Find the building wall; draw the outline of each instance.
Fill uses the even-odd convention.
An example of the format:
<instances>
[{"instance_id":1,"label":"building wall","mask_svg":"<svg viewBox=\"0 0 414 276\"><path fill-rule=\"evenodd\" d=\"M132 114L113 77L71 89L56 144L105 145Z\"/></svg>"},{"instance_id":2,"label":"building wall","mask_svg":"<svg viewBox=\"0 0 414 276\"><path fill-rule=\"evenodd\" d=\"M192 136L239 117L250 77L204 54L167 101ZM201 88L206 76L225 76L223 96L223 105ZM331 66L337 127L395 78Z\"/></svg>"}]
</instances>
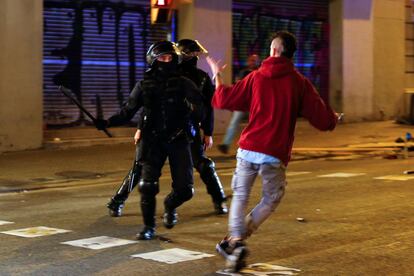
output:
<instances>
[{"instance_id":1,"label":"building wall","mask_svg":"<svg viewBox=\"0 0 414 276\"><path fill-rule=\"evenodd\" d=\"M331 47L339 46L340 50L331 48L331 67L330 86L333 104L339 111L345 112L346 121L381 120L395 118L403 107L404 87L405 56L404 39L405 2L400 0L334 0L330 2L332 32L337 33L331 36ZM342 62L342 70L338 65Z\"/></svg>"},{"instance_id":2,"label":"building wall","mask_svg":"<svg viewBox=\"0 0 414 276\"><path fill-rule=\"evenodd\" d=\"M343 48L342 23L342 0L331 0L329 8L330 33L329 38L330 36L330 50L330 57L329 74L330 78L329 87L329 95L330 103L333 108L339 112L342 111L343 84L342 82L343 70L342 64L343 60L342 55Z\"/></svg>"},{"instance_id":3,"label":"building wall","mask_svg":"<svg viewBox=\"0 0 414 276\"><path fill-rule=\"evenodd\" d=\"M224 82L231 85L232 69L232 0L195 0L190 3L184 3L178 6L178 39L188 38L199 40L207 49L213 58L221 60L223 64L227 64L224 74ZM219 110L215 110L215 133L222 133L225 129L230 116L229 111ZM210 68L203 57L199 62L199 67L204 70L210 73Z\"/></svg>"},{"instance_id":4,"label":"building wall","mask_svg":"<svg viewBox=\"0 0 414 276\"><path fill-rule=\"evenodd\" d=\"M404 1L398 0L375 0L373 5L374 11L374 23L373 38L374 48L373 52L374 58L374 118L379 120L395 118L400 112L400 110L403 106L403 101L405 85L405 5Z\"/></svg>"},{"instance_id":5,"label":"building wall","mask_svg":"<svg viewBox=\"0 0 414 276\"><path fill-rule=\"evenodd\" d=\"M343 54L342 58L343 62L342 66L343 68L343 108L348 120L354 120L373 119L373 80L373 32L374 28L373 23L372 4L372 0L351 1L353 0L343 0L343 40Z\"/></svg>"},{"instance_id":6,"label":"building wall","mask_svg":"<svg viewBox=\"0 0 414 276\"><path fill-rule=\"evenodd\" d=\"M43 1L17 0L1 0L0 5L0 99L0 152L36 148L41 146L43 129L42 124L42 101L43 97L42 80L42 41L43 37L42 28L42 11Z\"/></svg>"},{"instance_id":7,"label":"building wall","mask_svg":"<svg viewBox=\"0 0 414 276\"><path fill-rule=\"evenodd\" d=\"M405 13L405 75L405 87L411 92L414 88L414 2L411 0L406 0ZM401 110L401 118L409 118L411 121L414 120L412 117L413 114L411 110L411 99L414 95L412 94L405 94L402 101L404 106Z\"/></svg>"}]
</instances>

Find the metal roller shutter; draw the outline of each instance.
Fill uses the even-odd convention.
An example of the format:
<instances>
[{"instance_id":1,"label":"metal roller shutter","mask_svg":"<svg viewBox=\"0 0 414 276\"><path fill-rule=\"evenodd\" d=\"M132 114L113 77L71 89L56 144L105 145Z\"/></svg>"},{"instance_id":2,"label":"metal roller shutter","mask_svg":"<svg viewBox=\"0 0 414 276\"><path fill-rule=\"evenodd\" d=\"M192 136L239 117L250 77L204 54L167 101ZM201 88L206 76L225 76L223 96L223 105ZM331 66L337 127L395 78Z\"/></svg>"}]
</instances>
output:
<instances>
[{"instance_id":1,"label":"metal roller shutter","mask_svg":"<svg viewBox=\"0 0 414 276\"><path fill-rule=\"evenodd\" d=\"M269 56L269 47L271 40L272 34L279 30L287 30L295 34L298 40L298 50L295 56L294 61L298 70L310 79L317 88L323 98L328 101L329 95L329 5L328 0L248 0L233 0L233 66L235 74L245 66L245 62L249 54L257 54L263 59Z\"/></svg>"},{"instance_id":2,"label":"metal roller shutter","mask_svg":"<svg viewBox=\"0 0 414 276\"><path fill-rule=\"evenodd\" d=\"M62 83L70 88L75 92L77 97L91 113L96 115L100 113L106 118L116 112L126 99L136 81L141 79L146 68L145 53L150 44L157 40L167 39L172 30L171 24L150 26L150 1L145 0L111 1L98 1L94 0L70 1L44 0L44 56L43 60L44 82L44 121L50 127L61 127L90 123L76 107L57 90L57 83Z\"/></svg>"}]
</instances>

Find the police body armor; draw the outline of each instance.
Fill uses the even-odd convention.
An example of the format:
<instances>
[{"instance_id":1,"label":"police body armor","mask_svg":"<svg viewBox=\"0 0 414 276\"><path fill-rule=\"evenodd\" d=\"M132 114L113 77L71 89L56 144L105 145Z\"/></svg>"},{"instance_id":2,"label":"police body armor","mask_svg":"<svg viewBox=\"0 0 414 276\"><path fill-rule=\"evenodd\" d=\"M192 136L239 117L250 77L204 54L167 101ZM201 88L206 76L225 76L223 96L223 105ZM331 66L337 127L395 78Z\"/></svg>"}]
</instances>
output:
<instances>
[{"instance_id":1,"label":"police body armor","mask_svg":"<svg viewBox=\"0 0 414 276\"><path fill-rule=\"evenodd\" d=\"M145 77L141 84L143 91L144 119L143 126L143 133L151 133L154 138L162 139L164 141L171 142L181 137L187 139L191 138L191 127L190 123L191 109L191 105L187 100L181 84L183 80L178 74L172 74L165 76L154 74L151 70L145 73Z\"/></svg>"}]
</instances>

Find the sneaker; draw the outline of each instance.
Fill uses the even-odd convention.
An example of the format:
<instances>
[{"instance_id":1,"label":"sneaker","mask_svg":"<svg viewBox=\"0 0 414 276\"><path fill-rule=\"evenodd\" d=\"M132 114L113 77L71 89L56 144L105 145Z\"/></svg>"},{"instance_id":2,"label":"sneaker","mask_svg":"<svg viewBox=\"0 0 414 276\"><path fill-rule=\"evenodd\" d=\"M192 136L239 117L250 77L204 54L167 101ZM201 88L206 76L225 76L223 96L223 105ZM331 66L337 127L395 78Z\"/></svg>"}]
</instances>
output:
<instances>
[{"instance_id":1,"label":"sneaker","mask_svg":"<svg viewBox=\"0 0 414 276\"><path fill-rule=\"evenodd\" d=\"M225 144L219 144L217 147L217 148L221 153L226 154L229 152L229 146Z\"/></svg>"},{"instance_id":2,"label":"sneaker","mask_svg":"<svg viewBox=\"0 0 414 276\"><path fill-rule=\"evenodd\" d=\"M222 202L214 202L214 206L215 212L217 215L227 214L228 212L228 208L225 202L224 201Z\"/></svg>"},{"instance_id":3,"label":"sneaker","mask_svg":"<svg viewBox=\"0 0 414 276\"><path fill-rule=\"evenodd\" d=\"M163 220L164 226L168 229L170 229L174 227L178 222L178 216L176 210L174 209L170 211L166 209L164 214L163 216Z\"/></svg>"},{"instance_id":4,"label":"sneaker","mask_svg":"<svg viewBox=\"0 0 414 276\"><path fill-rule=\"evenodd\" d=\"M122 214L122 210L124 206L124 202L122 201L117 201L113 198L112 197L110 201L107 205L108 210L109 208L109 215L113 217L120 217Z\"/></svg>"},{"instance_id":5,"label":"sneaker","mask_svg":"<svg viewBox=\"0 0 414 276\"><path fill-rule=\"evenodd\" d=\"M245 260L248 254L248 251L246 245L243 241L238 241L232 246L226 238L216 245L216 250L219 254L225 258L226 262L226 267L229 272L236 272L240 271L244 267L246 267L246 262Z\"/></svg>"},{"instance_id":6,"label":"sneaker","mask_svg":"<svg viewBox=\"0 0 414 276\"><path fill-rule=\"evenodd\" d=\"M143 230L135 236L139 240L151 240L155 238L155 229L153 227L145 226Z\"/></svg>"}]
</instances>

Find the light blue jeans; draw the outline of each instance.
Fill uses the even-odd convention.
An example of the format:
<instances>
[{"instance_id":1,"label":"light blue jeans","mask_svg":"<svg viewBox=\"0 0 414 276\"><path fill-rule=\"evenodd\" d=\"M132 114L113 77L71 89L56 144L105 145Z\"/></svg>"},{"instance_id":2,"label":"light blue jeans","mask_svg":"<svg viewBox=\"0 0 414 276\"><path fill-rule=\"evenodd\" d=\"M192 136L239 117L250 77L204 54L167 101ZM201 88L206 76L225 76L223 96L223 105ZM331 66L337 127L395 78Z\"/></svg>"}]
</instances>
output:
<instances>
[{"instance_id":1,"label":"light blue jeans","mask_svg":"<svg viewBox=\"0 0 414 276\"><path fill-rule=\"evenodd\" d=\"M238 111L234 111L232 115L231 119L227 128L225 135L223 139L222 144L230 146L231 145L236 134L236 132L238 132L240 124L242 120L247 113L246 112Z\"/></svg>"},{"instance_id":2,"label":"light blue jeans","mask_svg":"<svg viewBox=\"0 0 414 276\"><path fill-rule=\"evenodd\" d=\"M241 238L246 238L262 224L271 214L276 208L280 202L284 194L285 188L287 184L285 175L286 167L280 162L276 163L254 164L238 157L237 166L232 181L232 187L233 193L229 217L229 232L232 237ZM257 176L260 175L262 179L262 196L261 200L246 217L246 210L251 190Z\"/></svg>"}]
</instances>

